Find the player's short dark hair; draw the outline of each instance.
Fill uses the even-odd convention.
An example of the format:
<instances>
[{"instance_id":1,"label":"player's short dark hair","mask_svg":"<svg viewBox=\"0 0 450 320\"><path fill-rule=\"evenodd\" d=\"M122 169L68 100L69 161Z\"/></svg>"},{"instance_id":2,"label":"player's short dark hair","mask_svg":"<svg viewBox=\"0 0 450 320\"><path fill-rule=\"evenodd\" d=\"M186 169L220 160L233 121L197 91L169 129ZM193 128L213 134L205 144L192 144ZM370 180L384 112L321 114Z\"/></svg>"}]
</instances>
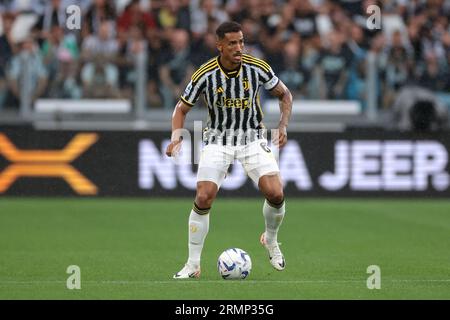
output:
<instances>
[{"instance_id":1,"label":"player's short dark hair","mask_svg":"<svg viewBox=\"0 0 450 320\"><path fill-rule=\"evenodd\" d=\"M232 21L228 22L225 22L219 25L219 26L216 31L216 34L219 39L223 39L224 38L226 33L243 31L242 30L242 28L240 24L236 22Z\"/></svg>"}]
</instances>

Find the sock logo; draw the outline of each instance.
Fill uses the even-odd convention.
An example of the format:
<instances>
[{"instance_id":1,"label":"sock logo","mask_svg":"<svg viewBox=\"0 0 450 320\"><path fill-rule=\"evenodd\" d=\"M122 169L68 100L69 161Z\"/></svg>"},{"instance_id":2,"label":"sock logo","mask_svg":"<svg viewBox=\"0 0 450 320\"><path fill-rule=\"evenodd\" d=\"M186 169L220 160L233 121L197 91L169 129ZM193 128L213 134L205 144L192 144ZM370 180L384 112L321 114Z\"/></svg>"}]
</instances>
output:
<instances>
[{"instance_id":1,"label":"sock logo","mask_svg":"<svg viewBox=\"0 0 450 320\"><path fill-rule=\"evenodd\" d=\"M277 223L281 223L284 217L284 214L277 214L276 216L275 214L275 219Z\"/></svg>"},{"instance_id":2,"label":"sock logo","mask_svg":"<svg viewBox=\"0 0 450 320\"><path fill-rule=\"evenodd\" d=\"M194 224L190 224L190 232L192 233L196 233L198 230L198 226Z\"/></svg>"},{"instance_id":3,"label":"sock logo","mask_svg":"<svg viewBox=\"0 0 450 320\"><path fill-rule=\"evenodd\" d=\"M10 141L6 135L0 133L0 154L12 163L0 174L0 193L6 192L15 181L22 177L63 178L75 192L81 195L92 195L97 194L97 187L70 164L98 140L98 134L78 134L61 150L20 150Z\"/></svg>"}]
</instances>

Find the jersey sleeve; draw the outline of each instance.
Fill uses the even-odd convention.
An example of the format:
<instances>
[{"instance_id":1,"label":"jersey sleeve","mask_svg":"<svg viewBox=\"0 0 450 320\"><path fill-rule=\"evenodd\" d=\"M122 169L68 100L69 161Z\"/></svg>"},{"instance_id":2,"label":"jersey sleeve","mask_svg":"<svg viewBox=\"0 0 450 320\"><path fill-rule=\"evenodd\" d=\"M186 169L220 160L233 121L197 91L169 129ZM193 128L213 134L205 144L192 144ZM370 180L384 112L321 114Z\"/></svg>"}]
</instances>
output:
<instances>
[{"instance_id":1,"label":"jersey sleeve","mask_svg":"<svg viewBox=\"0 0 450 320\"><path fill-rule=\"evenodd\" d=\"M276 76L271 67L268 66L267 68L264 68L260 74L260 81L264 86L265 89L270 91L271 90L278 84L279 80L280 79Z\"/></svg>"},{"instance_id":2,"label":"jersey sleeve","mask_svg":"<svg viewBox=\"0 0 450 320\"><path fill-rule=\"evenodd\" d=\"M204 90L205 86L204 85L204 81L200 82L201 81L194 81L192 79L186 87L184 92L181 96L180 99L185 103L191 107L196 103L200 95Z\"/></svg>"}]
</instances>

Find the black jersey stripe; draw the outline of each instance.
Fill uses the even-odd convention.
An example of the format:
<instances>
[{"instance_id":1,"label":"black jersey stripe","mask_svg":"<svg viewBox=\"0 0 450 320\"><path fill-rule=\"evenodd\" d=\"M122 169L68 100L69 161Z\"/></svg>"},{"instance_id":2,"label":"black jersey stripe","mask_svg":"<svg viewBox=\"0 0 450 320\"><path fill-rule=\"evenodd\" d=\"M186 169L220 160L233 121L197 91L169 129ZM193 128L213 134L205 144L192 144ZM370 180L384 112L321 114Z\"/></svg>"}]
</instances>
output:
<instances>
[{"instance_id":1,"label":"black jersey stripe","mask_svg":"<svg viewBox=\"0 0 450 320\"><path fill-rule=\"evenodd\" d=\"M186 96L184 96L185 100L190 101L192 101L192 103L195 103L198 99L199 96L204 89L206 84L203 80L203 82L198 82L197 84L193 85L192 89L190 90ZM192 98L193 96L193 100Z\"/></svg>"},{"instance_id":2,"label":"black jersey stripe","mask_svg":"<svg viewBox=\"0 0 450 320\"><path fill-rule=\"evenodd\" d=\"M217 92L216 101L214 101L214 106L212 107L216 108L216 109L218 116L217 130L221 131L223 130L223 124L224 116L222 107L218 105L217 101L221 101L221 97L225 94L221 92ZM216 90L221 87L223 88L221 77L221 73L220 71L216 71L215 73L216 87L211 89Z\"/></svg>"},{"instance_id":3,"label":"black jersey stripe","mask_svg":"<svg viewBox=\"0 0 450 320\"><path fill-rule=\"evenodd\" d=\"M220 140L221 140L225 137L227 126L228 119L229 117L228 113L229 111L227 107L221 103L220 111L221 110L223 117L223 119L221 125L221 136ZM222 72L220 72L221 87L223 88L223 96L226 100L226 98L230 98L230 94L229 87L227 81L227 76ZM224 100L220 100L221 102Z\"/></svg>"},{"instance_id":4,"label":"black jersey stripe","mask_svg":"<svg viewBox=\"0 0 450 320\"><path fill-rule=\"evenodd\" d=\"M256 102L258 90L252 90L251 95L252 93L252 99L251 97L252 105L251 104L252 111L251 109L252 114L250 126L250 128L255 129L256 129L258 125L257 122L257 107ZM253 88L257 88L258 82L258 72L254 69L252 68L251 70L253 74L252 78L255 84L255 87Z\"/></svg>"},{"instance_id":5,"label":"black jersey stripe","mask_svg":"<svg viewBox=\"0 0 450 320\"><path fill-rule=\"evenodd\" d=\"M247 68L246 67L249 83L251 84L251 88L247 91L247 96L251 104L250 103L247 109L246 107L245 120L245 130L247 130L251 128L251 118L253 113L252 108L253 101L252 97L253 95L252 93L254 89L253 90L255 83L257 86L257 82L254 76L254 73L252 69L248 65Z\"/></svg>"},{"instance_id":6,"label":"black jersey stripe","mask_svg":"<svg viewBox=\"0 0 450 320\"><path fill-rule=\"evenodd\" d=\"M203 92L206 85L206 81L204 81L197 91L195 93L194 100L192 101L197 101L201 93Z\"/></svg>"},{"instance_id":7,"label":"black jersey stripe","mask_svg":"<svg viewBox=\"0 0 450 320\"><path fill-rule=\"evenodd\" d=\"M211 128L215 128L216 124L216 117L214 105L214 91L210 89L207 95L209 101L208 102L208 110L210 117L210 124L209 124ZM209 75L206 80L207 82L208 83L212 85L213 83L214 73L213 73Z\"/></svg>"},{"instance_id":8,"label":"black jersey stripe","mask_svg":"<svg viewBox=\"0 0 450 320\"><path fill-rule=\"evenodd\" d=\"M240 98L245 96L244 95L244 86L243 81L245 81L245 80L244 76L242 79L236 78L235 81L235 87L236 97ZM234 131L238 130L242 130L241 125L242 127L241 120L241 115L243 112L242 108L240 108L235 110L234 123L233 129ZM241 69L242 71L242 67L241 65Z\"/></svg>"},{"instance_id":9,"label":"black jersey stripe","mask_svg":"<svg viewBox=\"0 0 450 320\"><path fill-rule=\"evenodd\" d=\"M231 129L232 122L233 118L233 109L235 108L225 106L226 114L227 118L226 119L225 128L227 129ZM228 78L230 79L226 79L226 97L229 98L234 98L235 96L235 92L232 92L234 88L232 86L232 82L235 80L232 78Z\"/></svg>"},{"instance_id":10,"label":"black jersey stripe","mask_svg":"<svg viewBox=\"0 0 450 320\"><path fill-rule=\"evenodd\" d=\"M260 97L259 92L256 96L255 103L256 101L256 106L255 108L257 112L257 120L258 124L261 123L261 122L263 118L263 114L260 101Z\"/></svg>"},{"instance_id":11,"label":"black jersey stripe","mask_svg":"<svg viewBox=\"0 0 450 320\"><path fill-rule=\"evenodd\" d=\"M249 70L248 66L244 66L243 69L243 74L242 74L244 81L246 78L248 82L249 80L249 89L244 91L243 93L244 99L248 99L250 102L250 85L254 84L251 82ZM246 108L243 110L242 117L242 125L239 127L245 132L248 128L248 121L250 112L250 108Z\"/></svg>"},{"instance_id":12,"label":"black jersey stripe","mask_svg":"<svg viewBox=\"0 0 450 320\"><path fill-rule=\"evenodd\" d=\"M249 68L250 77L250 81L252 82L252 90L250 90L250 101L252 102L249 107L250 108L249 113L249 117L247 123L247 130L250 129L254 128L255 110L254 112L255 98L255 94L257 90L254 90L253 88L257 88L258 86L258 75L257 71L253 68Z\"/></svg>"}]
</instances>

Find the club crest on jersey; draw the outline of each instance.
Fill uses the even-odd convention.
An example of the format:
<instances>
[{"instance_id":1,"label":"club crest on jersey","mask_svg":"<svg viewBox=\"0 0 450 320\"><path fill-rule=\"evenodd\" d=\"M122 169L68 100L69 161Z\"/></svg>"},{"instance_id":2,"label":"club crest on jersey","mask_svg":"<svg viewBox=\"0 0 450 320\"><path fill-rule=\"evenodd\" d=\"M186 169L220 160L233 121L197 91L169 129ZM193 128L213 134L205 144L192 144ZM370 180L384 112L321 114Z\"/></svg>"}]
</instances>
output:
<instances>
[{"instance_id":1,"label":"club crest on jersey","mask_svg":"<svg viewBox=\"0 0 450 320\"><path fill-rule=\"evenodd\" d=\"M250 98L227 98L223 96L218 100L217 99L216 106L219 107L236 108L245 109L251 107L251 103L249 99Z\"/></svg>"},{"instance_id":2,"label":"club crest on jersey","mask_svg":"<svg viewBox=\"0 0 450 320\"><path fill-rule=\"evenodd\" d=\"M249 89L249 83L248 79L244 79L243 84L244 91L248 91Z\"/></svg>"}]
</instances>

